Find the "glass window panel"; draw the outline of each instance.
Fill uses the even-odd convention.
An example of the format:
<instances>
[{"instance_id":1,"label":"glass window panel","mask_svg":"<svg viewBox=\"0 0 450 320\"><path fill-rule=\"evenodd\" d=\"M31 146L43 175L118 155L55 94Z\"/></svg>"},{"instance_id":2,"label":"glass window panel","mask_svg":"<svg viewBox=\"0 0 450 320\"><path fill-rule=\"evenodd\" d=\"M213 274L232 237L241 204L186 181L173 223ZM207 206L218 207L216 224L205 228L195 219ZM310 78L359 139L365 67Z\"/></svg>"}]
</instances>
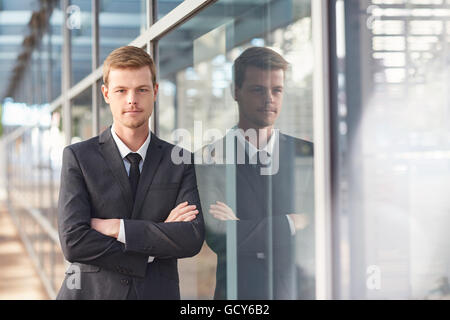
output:
<instances>
[{"instance_id":1,"label":"glass window panel","mask_svg":"<svg viewBox=\"0 0 450 320\"><path fill-rule=\"evenodd\" d=\"M443 0L410 0L410 4L428 5L438 5L443 3Z\"/></svg>"},{"instance_id":2,"label":"glass window panel","mask_svg":"<svg viewBox=\"0 0 450 320\"><path fill-rule=\"evenodd\" d=\"M391 21L375 20L372 24L372 30L373 34L386 34L395 35L399 34L400 35L404 34L405 24L403 21L394 21L396 20Z\"/></svg>"},{"instance_id":3,"label":"glass window panel","mask_svg":"<svg viewBox=\"0 0 450 320\"><path fill-rule=\"evenodd\" d=\"M405 46L405 38L403 37L398 37L391 36L387 37L373 37L372 40L373 45L373 49L377 51L393 51L404 50Z\"/></svg>"},{"instance_id":4,"label":"glass window panel","mask_svg":"<svg viewBox=\"0 0 450 320\"><path fill-rule=\"evenodd\" d=\"M92 19L91 6L91 0L72 0L70 5L68 8L68 19L66 25L70 30L71 36L71 84L73 85L77 83L92 72L92 36L91 23Z\"/></svg>"},{"instance_id":5,"label":"glass window panel","mask_svg":"<svg viewBox=\"0 0 450 320\"><path fill-rule=\"evenodd\" d=\"M62 163L62 157L63 149L65 146L65 136L63 127L62 114L62 109L63 108L59 107L53 111L51 117L51 124L49 129L48 138L48 153L50 165L50 174L53 187L52 192L51 198L53 202L52 205L56 209L59 195L60 179L60 175ZM51 221L52 226L57 230L57 215L55 214Z\"/></svg>"},{"instance_id":6,"label":"glass window panel","mask_svg":"<svg viewBox=\"0 0 450 320\"><path fill-rule=\"evenodd\" d=\"M100 57L100 61L103 62L110 52L119 47L128 44L138 36L146 27L146 3L149 1L141 0L102 0L100 3L99 26L99 30L100 46L99 51Z\"/></svg>"},{"instance_id":7,"label":"glass window panel","mask_svg":"<svg viewBox=\"0 0 450 320\"><path fill-rule=\"evenodd\" d=\"M48 94L50 98L49 101L53 101L59 96L61 95L61 77L62 73L61 69L62 51L62 31L63 15L61 11L60 1L59 0L55 2L49 24L50 26L45 36L43 42L47 47L47 43L50 42L50 47L47 51L49 61L46 61L49 65L48 69L51 69L50 78L49 78L52 84L50 90Z\"/></svg>"},{"instance_id":8,"label":"glass window panel","mask_svg":"<svg viewBox=\"0 0 450 320\"><path fill-rule=\"evenodd\" d=\"M369 5L358 0L339 1L345 8L344 29L336 32L345 32L345 56L336 62L336 82L339 78L337 94L332 99L337 106L344 105L346 113L337 113L332 107L335 180L334 242L338 253L335 275L336 299L448 299L450 270L449 237L447 230L449 201L446 192L449 179L449 144L448 63L446 32L448 21L438 14L443 1L408 1L400 3L389 1L375 1L385 7L379 19L385 19L391 9L402 10L405 15L395 19L406 23L405 37L390 36L382 37L363 22ZM411 10L418 4L437 5L419 11ZM427 15L427 19L412 20L411 15ZM345 125L346 130L338 130Z\"/></svg>"},{"instance_id":9,"label":"glass window panel","mask_svg":"<svg viewBox=\"0 0 450 320\"><path fill-rule=\"evenodd\" d=\"M156 1L157 13L157 20L158 20L165 15L175 8L177 6L183 2L185 0L158 0Z\"/></svg>"},{"instance_id":10,"label":"glass window panel","mask_svg":"<svg viewBox=\"0 0 450 320\"><path fill-rule=\"evenodd\" d=\"M42 105L45 101L45 90L46 86L43 72L42 59L42 52L37 48L33 53L31 59L31 80L32 100L31 104L36 105Z\"/></svg>"},{"instance_id":11,"label":"glass window panel","mask_svg":"<svg viewBox=\"0 0 450 320\"><path fill-rule=\"evenodd\" d=\"M264 299L293 299L314 298L315 292L313 160L312 153L313 130L312 123L312 78L314 70L314 57L311 35L311 12L310 1L299 0L265 1L218 1L203 10L158 41L159 73L159 134L163 139L177 143L201 157L196 163L198 184L207 231L206 242L197 257L179 260L181 298ZM237 133L233 128L237 125L244 127L246 116L251 124L248 128L255 129L274 125L281 133L272 135L274 143L271 171L267 176L253 170L249 162L239 163L233 158L230 163L209 165L203 152L224 142L228 135ZM249 47L270 48L272 56L282 55L290 64L285 72L279 67L253 69L245 64L243 85L233 90L233 62ZM259 116L250 112L252 107L267 113L263 124L254 123ZM268 102L261 97L270 92L278 97L276 101ZM269 108L279 108L282 104L282 109L271 117ZM231 138L234 146L244 152L241 144ZM214 216L215 209L222 212L224 220ZM255 79L254 92L250 92L250 79ZM281 165L275 170L276 159Z\"/></svg>"},{"instance_id":12,"label":"glass window panel","mask_svg":"<svg viewBox=\"0 0 450 320\"><path fill-rule=\"evenodd\" d=\"M71 108L72 122L72 143L82 141L91 138L93 133L92 126L92 90L90 86L80 94L73 99Z\"/></svg>"},{"instance_id":13,"label":"glass window panel","mask_svg":"<svg viewBox=\"0 0 450 320\"><path fill-rule=\"evenodd\" d=\"M403 4L407 1L405 0L372 0L372 3L377 4Z\"/></svg>"},{"instance_id":14,"label":"glass window panel","mask_svg":"<svg viewBox=\"0 0 450 320\"><path fill-rule=\"evenodd\" d=\"M430 35L436 34L437 35L442 34L443 28L443 22L441 21L424 21L417 20L409 22L409 31L411 34Z\"/></svg>"}]
</instances>

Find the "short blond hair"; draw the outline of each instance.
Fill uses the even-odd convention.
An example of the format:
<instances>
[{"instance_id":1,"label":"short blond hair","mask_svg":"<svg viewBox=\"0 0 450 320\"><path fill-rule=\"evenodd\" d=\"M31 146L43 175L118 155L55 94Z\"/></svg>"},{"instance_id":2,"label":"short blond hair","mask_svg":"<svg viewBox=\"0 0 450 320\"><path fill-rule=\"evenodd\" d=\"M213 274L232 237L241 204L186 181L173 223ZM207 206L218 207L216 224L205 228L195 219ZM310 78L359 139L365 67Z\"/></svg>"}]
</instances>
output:
<instances>
[{"instance_id":1,"label":"short blond hair","mask_svg":"<svg viewBox=\"0 0 450 320\"><path fill-rule=\"evenodd\" d=\"M111 52L105 60L103 66L103 81L106 86L108 86L108 78L111 68L118 69L124 69L128 68L133 69L138 69L145 66L149 66L152 76L152 82L154 87L156 84L156 67L154 62L151 56L143 49L138 47L132 46L124 46L116 49Z\"/></svg>"},{"instance_id":2,"label":"short blond hair","mask_svg":"<svg viewBox=\"0 0 450 320\"><path fill-rule=\"evenodd\" d=\"M273 50L269 48L265 47L250 47L240 54L240 55L235 61L233 65L233 79L234 83L237 88L241 88L243 83L245 79L245 74L247 67L251 66L256 67L263 70L276 70L280 69L285 72L288 68L289 64L280 54Z\"/></svg>"}]
</instances>

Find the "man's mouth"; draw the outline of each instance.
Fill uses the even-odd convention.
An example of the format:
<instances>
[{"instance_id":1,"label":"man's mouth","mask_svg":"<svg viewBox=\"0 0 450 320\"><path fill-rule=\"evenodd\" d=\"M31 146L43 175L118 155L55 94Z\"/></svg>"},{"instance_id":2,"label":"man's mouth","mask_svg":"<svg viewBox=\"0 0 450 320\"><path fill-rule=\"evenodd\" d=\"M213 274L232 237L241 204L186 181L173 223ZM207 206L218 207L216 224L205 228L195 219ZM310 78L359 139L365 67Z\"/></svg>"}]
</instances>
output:
<instances>
[{"instance_id":1,"label":"man's mouth","mask_svg":"<svg viewBox=\"0 0 450 320\"><path fill-rule=\"evenodd\" d=\"M136 114L142 112L142 110L128 110L124 111L124 114Z\"/></svg>"},{"instance_id":2,"label":"man's mouth","mask_svg":"<svg viewBox=\"0 0 450 320\"><path fill-rule=\"evenodd\" d=\"M260 108L262 109L258 109L259 112L266 113L276 113L276 109L266 108Z\"/></svg>"}]
</instances>

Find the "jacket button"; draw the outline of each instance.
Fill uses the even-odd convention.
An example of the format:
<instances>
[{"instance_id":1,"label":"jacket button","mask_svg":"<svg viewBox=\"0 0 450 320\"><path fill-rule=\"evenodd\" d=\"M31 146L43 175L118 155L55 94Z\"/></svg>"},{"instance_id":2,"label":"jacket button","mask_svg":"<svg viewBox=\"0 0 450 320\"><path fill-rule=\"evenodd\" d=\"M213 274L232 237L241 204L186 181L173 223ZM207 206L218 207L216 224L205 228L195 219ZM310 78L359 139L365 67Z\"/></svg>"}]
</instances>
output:
<instances>
[{"instance_id":1,"label":"jacket button","mask_svg":"<svg viewBox=\"0 0 450 320\"><path fill-rule=\"evenodd\" d=\"M130 285L129 284L129 280L127 279L121 279L121 283L126 286Z\"/></svg>"}]
</instances>

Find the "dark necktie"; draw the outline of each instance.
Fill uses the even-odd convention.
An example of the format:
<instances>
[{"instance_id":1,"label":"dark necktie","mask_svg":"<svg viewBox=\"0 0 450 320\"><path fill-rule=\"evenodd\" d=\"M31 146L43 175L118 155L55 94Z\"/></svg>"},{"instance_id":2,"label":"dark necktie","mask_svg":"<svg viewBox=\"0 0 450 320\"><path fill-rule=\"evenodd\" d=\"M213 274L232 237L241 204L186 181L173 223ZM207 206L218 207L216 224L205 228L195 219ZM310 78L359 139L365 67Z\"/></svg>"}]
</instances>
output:
<instances>
[{"instance_id":1,"label":"dark necktie","mask_svg":"<svg viewBox=\"0 0 450 320\"><path fill-rule=\"evenodd\" d=\"M140 176L139 163L142 158L141 157L138 153L129 153L126 157L126 158L130 164L131 165L129 175L129 180L133 196L133 201L135 200L137 188Z\"/></svg>"},{"instance_id":2,"label":"dark necktie","mask_svg":"<svg viewBox=\"0 0 450 320\"><path fill-rule=\"evenodd\" d=\"M266 167L270 166L271 162L271 157L269 153L265 151L258 151L257 154L257 165L261 167Z\"/></svg>"}]
</instances>

